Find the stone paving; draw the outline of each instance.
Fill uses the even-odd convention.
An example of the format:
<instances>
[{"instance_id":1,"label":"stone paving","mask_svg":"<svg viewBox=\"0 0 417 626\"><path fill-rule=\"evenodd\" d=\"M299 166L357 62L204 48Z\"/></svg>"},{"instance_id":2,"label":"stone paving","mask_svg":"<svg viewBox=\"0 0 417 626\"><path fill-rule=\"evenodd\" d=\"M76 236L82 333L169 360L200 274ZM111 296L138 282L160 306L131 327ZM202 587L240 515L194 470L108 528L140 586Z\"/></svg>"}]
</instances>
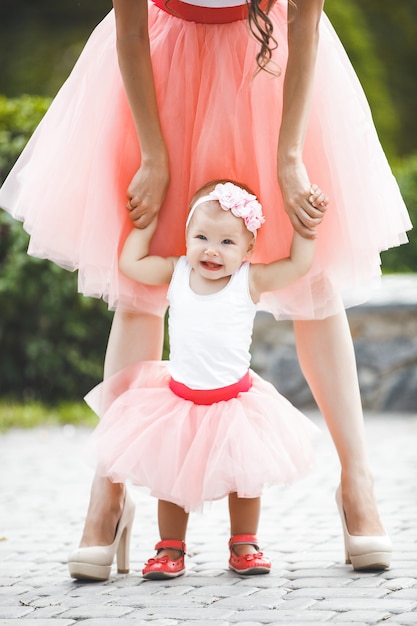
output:
<instances>
[{"instance_id":1,"label":"stone paving","mask_svg":"<svg viewBox=\"0 0 417 626\"><path fill-rule=\"evenodd\" d=\"M227 570L228 517L225 501L216 502L202 514L191 515L188 542L187 576L168 582L144 581L140 573L143 562L152 554L157 535L155 502L142 489L130 488L137 507L129 575L117 575L114 566L111 579L104 583L83 584L70 579L66 565L66 555L78 542L87 505L92 471L83 457L83 447L90 431L71 427L11 431L0 436L0 626L12 626L18 622L30 626L109 626L126 624L164 626L208 626L286 624L293 626L321 624L366 626L376 624L417 625L417 414L366 414L366 426L376 490L385 524L394 542L393 566L383 573L355 572L344 563L341 530L334 501L339 472L337 457L321 417L314 412L310 417L323 429L317 443L317 461L310 475L292 487L267 489L263 501L263 513L259 535L263 549L273 559L273 570L269 576L242 578Z\"/></svg>"}]
</instances>

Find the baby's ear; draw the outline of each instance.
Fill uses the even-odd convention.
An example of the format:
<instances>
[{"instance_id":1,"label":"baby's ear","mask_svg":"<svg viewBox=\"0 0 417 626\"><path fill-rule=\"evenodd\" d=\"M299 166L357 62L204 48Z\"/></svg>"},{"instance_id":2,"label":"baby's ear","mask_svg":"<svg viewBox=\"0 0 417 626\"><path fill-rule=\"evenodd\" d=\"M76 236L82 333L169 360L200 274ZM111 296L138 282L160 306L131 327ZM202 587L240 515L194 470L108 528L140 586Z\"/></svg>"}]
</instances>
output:
<instances>
[{"instance_id":1,"label":"baby's ear","mask_svg":"<svg viewBox=\"0 0 417 626\"><path fill-rule=\"evenodd\" d=\"M246 257L250 258L249 257L253 254L255 246L255 237L253 236L251 241L248 246L247 252L246 253Z\"/></svg>"}]
</instances>

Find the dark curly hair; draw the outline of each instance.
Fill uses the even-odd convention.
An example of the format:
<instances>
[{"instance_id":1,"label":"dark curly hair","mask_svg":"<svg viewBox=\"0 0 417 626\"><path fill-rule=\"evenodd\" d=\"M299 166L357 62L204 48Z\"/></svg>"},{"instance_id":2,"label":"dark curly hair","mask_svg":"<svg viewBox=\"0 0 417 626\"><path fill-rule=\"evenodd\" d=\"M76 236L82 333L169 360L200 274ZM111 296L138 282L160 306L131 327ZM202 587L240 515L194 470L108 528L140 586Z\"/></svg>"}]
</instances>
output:
<instances>
[{"instance_id":1,"label":"dark curly hair","mask_svg":"<svg viewBox=\"0 0 417 626\"><path fill-rule=\"evenodd\" d=\"M272 58L272 52L278 47L278 43L273 34L273 24L268 15L276 0L245 0L248 11L248 26L253 36L260 45L260 49L256 56L257 69L255 74L262 70L264 70L273 75L279 75L280 68L273 69L271 62ZM175 16L180 17L170 6L170 0L165 0L164 4L168 12ZM296 10L296 4L295 0L288 0L289 7Z\"/></svg>"},{"instance_id":2,"label":"dark curly hair","mask_svg":"<svg viewBox=\"0 0 417 626\"><path fill-rule=\"evenodd\" d=\"M273 25L269 17L269 13L276 0L246 0L248 11L248 22L249 28L253 36L260 43L260 49L256 57L257 69L256 73L262 70L264 70L274 75L280 74L280 68L273 68L270 64L272 57L272 52L278 47L278 43L273 34ZM296 5L294 1L290 0L288 5L294 10L296 10Z\"/></svg>"}]
</instances>

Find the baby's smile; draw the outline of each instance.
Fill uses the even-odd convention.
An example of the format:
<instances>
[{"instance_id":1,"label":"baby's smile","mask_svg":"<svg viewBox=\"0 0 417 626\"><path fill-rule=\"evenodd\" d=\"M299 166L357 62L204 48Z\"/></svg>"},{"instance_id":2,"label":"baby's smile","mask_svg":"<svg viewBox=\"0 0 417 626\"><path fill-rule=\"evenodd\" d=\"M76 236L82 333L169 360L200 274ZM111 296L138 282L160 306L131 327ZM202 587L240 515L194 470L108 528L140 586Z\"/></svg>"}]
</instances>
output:
<instances>
[{"instance_id":1,"label":"baby's smile","mask_svg":"<svg viewBox=\"0 0 417 626\"><path fill-rule=\"evenodd\" d=\"M217 263L210 261L201 261L200 263L203 268L209 270L217 270L223 267L222 264Z\"/></svg>"}]
</instances>

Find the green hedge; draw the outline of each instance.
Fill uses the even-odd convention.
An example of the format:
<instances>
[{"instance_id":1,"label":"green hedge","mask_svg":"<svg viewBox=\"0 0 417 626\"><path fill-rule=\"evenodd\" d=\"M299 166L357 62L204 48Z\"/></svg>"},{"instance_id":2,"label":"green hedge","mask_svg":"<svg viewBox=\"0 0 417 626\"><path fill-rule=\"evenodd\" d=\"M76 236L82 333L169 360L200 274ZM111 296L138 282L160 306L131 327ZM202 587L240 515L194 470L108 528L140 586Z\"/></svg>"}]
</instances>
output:
<instances>
[{"instance_id":1,"label":"green hedge","mask_svg":"<svg viewBox=\"0 0 417 626\"><path fill-rule=\"evenodd\" d=\"M1 304L0 331L0 397L25 401L38 399L52 403L80 397L99 381L102 375L102 364L107 341L111 317L104 302L94 299L84 298L77 293L77 275L63 270L52 263L30 257L26 254L27 236L20 223L14 221L8 214L0 212L0 296Z\"/></svg>"},{"instance_id":2,"label":"green hedge","mask_svg":"<svg viewBox=\"0 0 417 626\"><path fill-rule=\"evenodd\" d=\"M21 225L4 212L0 210L0 297L1 305L0 328L0 398L14 398L20 401L39 400L52 403L79 398L101 379L104 354L111 320L111 315L102 301L84 298L77 293L77 275L63 270L51 263L30 257L26 254L28 238ZM0 181L4 179L36 126L49 106L50 98L23 96L16 99L0 98Z\"/></svg>"},{"instance_id":3,"label":"green hedge","mask_svg":"<svg viewBox=\"0 0 417 626\"><path fill-rule=\"evenodd\" d=\"M77 275L63 270L52 263L29 257L26 252L28 238L21 225L4 212L0 210L0 298L1 304L0 327L0 398L15 399L19 401L38 400L52 404L79 398L101 379L103 359L112 316L104 302L77 294ZM0 183L8 172L48 106L50 99L24 96L9 100L0 96ZM417 222L417 154L397 168L396 173L414 222ZM386 271L417 271L417 237L412 231L411 244L383 254L383 266Z\"/></svg>"},{"instance_id":4,"label":"green hedge","mask_svg":"<svg viewBox=\"0 0 417 626\"><path fill-rule=\"evenodd\" d=\"M408 232L409 243L382 253L381 257L383 271L387 273L412 272L417 272L417 153L405 159L401 164L394 167L393 170L396 177L409 212L413 228L412 230Z\"/></svg>"},{"instance_id":5,"label":"green hedge","mask_svg":"<svg viewBox=\"0 0 417 626\"><path fill-rule=\"evenodd\" d=\"M25 145L28 139L46 111L51 101L51 98L24 95L18 98L7 99L7 97L0 95L0 184L1 184Z\"/></svg>"}]
</instances>

